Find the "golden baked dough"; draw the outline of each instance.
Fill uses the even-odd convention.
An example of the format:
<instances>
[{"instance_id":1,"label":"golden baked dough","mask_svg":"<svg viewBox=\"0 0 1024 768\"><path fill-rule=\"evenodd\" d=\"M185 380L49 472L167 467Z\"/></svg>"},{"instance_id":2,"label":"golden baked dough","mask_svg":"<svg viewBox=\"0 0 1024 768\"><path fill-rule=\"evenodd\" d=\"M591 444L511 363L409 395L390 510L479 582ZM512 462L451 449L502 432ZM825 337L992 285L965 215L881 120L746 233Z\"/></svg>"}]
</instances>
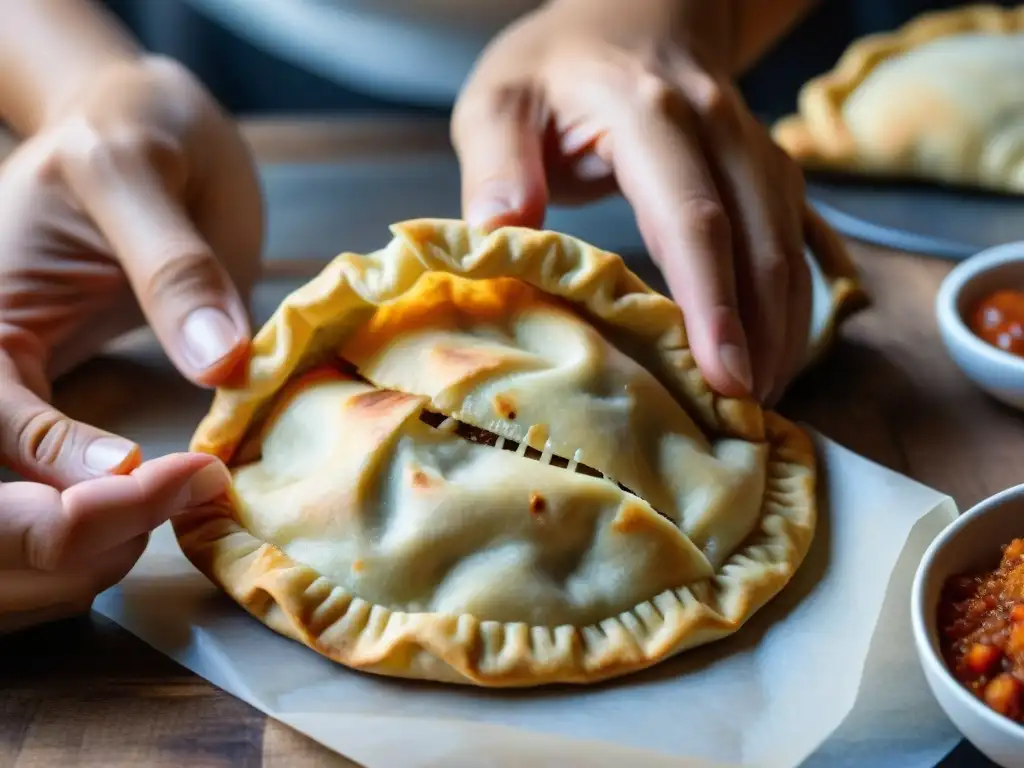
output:
<instances>
[{"instance_id":1,"label":"golden baked dough","mask_svg":"<svg viewBox=\"0 0 1024 768\"><path fill-rule=\"evenodd\" d=\"M418 220L394 225L392 242L374 254L341 254L317 277L290 295L256 336L244 381L219 390L190 447L222 457L235 477L229 497L173 520L182 550L197 568L264 624L347 666L381 674L492 686L595 681L641 669L683 650L731 634L790 580L808 550L816 526L815 460L810 439L801 429L748 400L722 398L709 390L688 349L681 311L675 303L647 287L617 256L557 233L507 227L485 236L458 221ZM837 298L854 295L852 279L823 267Z\"/></svg>"},{"instance_id":2,"label":"golden baked dough","mask_svg":"<svg viewBox=\"0 0 1024 768\"><path fill-rule=\"evenodd\" d=\"M1012 194L1024 194L1024 6L1012 9L979 5L923 14L896 31L868 36L850 45L833 70L810 81L801 89L798 114L784 118L772 130L778 144L807 168L903 178L980 188Z\"/></svg>"}]
</instances>

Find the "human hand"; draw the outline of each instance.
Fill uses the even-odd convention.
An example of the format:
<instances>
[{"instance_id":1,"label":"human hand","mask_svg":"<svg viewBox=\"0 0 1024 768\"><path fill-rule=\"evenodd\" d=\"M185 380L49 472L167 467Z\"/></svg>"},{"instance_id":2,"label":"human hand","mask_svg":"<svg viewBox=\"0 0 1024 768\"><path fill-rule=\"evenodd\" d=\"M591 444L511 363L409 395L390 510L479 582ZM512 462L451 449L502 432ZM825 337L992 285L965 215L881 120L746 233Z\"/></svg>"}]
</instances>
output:
<instances>
[{"instance_id":1,"label":"human hand","mask_svg":"<svg viewBox=\"0 0 1024 768\"><path fill-rule=\"evenodd\" d=\"M142 464L137 444L70 418L50 405L50 382L116 337L148 321L172 362L183 375L201 386L223 383L247 353L250 333L244 301L257 275L262 235L262 202L253 163L234 125L190 74L175 64L160 59L143 59L106 68L0 166L0 462L28 481L0 486L0 625L49 617L55 605L80 609L97 590L122 577L144 548L145 533L190 503L208 501L225 468L208 456L177 455Z\"/></svg>"},{"instance_id":2,"label":"human hand","mask_svg":"<svg viewBox=\"0 0 1024 768\"><path fill-rule=\"evenodd\" d=\"M807 349L811 311L811 281L804 255L804 241L829 240L814 231L826 225L806 207L802 171L775 145L731 84L729 4L642 0L625 12L621 3L592 0L555 0L506 29L485 51L462 91L453 116L452 137L462 168L464 217L486 229L502 225L541 226L548 202L568 204L588 201L618 190L632 204L643 239L685 315L690 344L699 367L716 391L735 396L750 394L772 404L799 369Z\"/></svg>"},{"instance_id":3,"label":"human hand","mask_svg":"<svg viewBox=\"0 0 1024 768\"><path fill-rule=\"evenodd\" d=\"M88 611L96 595L122 580L144 551L150 531L186 508L210 502L223 493L230 482L226 468L214 457L195 454L173 454L145 463L128 475L114 475L79 483L61 493L44 483L20 482L0 483L0 634Z\"/></svg>"}]
</instances>

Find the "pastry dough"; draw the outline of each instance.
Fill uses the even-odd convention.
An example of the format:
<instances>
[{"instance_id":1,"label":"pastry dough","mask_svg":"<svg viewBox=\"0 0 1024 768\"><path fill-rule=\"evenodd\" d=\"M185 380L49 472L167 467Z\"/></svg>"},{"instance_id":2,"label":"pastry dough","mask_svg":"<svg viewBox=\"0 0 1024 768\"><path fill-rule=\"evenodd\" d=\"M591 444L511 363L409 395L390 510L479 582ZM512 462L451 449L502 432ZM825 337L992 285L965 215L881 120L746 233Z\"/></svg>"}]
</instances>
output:
<instances>
[{"instance_id":1,"label":"pastry dough","mask_svg":"<svg viewBox=\"0 0 1024 768\"><path fill-rule=\"evenodd\" d=\"M816 522L815 460L810 439L801 429L752 402L713 394L693 363L679 307L641 282L617 256L561 234L508 227L484 236L458 221L418 220L394 225L390 244L369 255L343 253L309 283L290 294L255 338L244 382L219 389L190 446L223 458L235 478L228 497L173 520L182 550L195 566L264 624L347 666L381 674L492 686L591 682L641 669L681 651L731 634L790 580L809 548ZM853 296L850 277L827 272L836 296Z\"/></svg>"},{"instance_id":2,"label":"pastry dough","mask_svg":"<svg viewBox=\"0 0 1024 768\"><path fill-rule=\"evenodd\" d=\"M1024 6L1009 10L994 6L970 6L950 11L926 13L894 32L869 36L852 44L832 71L808 82L801 91L798 114L781 120L773 129L774 139L792 156L808 168L897 177L979 188L1024 195Z\"/></svg>"}]
</instances>

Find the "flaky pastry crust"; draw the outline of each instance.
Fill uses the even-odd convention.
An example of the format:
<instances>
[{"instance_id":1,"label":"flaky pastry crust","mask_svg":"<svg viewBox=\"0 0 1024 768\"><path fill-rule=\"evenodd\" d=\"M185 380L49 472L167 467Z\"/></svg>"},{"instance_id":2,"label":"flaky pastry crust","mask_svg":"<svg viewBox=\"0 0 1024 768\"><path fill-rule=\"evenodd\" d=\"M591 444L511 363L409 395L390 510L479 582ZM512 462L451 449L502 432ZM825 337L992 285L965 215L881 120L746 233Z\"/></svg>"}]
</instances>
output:
<instances>
[{"instance_id":1,"label":"flaky pastry crust","mask_svg":"<svg viewBox=\"0 0 1024 768\"><path fill-rule=\"evenodd\" d=\"M812 543L817 514L815 457L811 440L800 428L749 400L721 397L712 391L693 362L678 305L647 287L617 256L562 234L509 227L484 236L458 221L414 220L392 226L392 242L373 254L342 253L314 279L291 294L255 336L244 382L218 390L192 441L190 449L215 454L235 469L236 489L218 503L175 517L174 526L182 551L196 567L263 624L348 667L386 675L493 686L527 686L559 682L589 683L642 669L679 652L730 635L789 582ZM512 457L498 476L510 482L549 482L553 499L601 500L611 512L593 523L594 539L580 546L613 553L619 566L645 545L669 572L692 574L633 603L584 623L500 621L466 612L391 607L374 602L252 532L253 500L271 503L271 518L345 517L346 510L323 506L323 486L368 495L366 478L353 485L331 478L300 499L307 511L272 507L282 497L261 491L267 472L242 466L259 456L261 440L269 462L303 452L288 423L289 388L309 394L303 404L326 431L333 423L351 425L351 446L329 446L327 456L368 456L365 462L388 461L377 455L408 449L426 429L415 417L425 408L437 408L462 372L446 365L412 386L439 390L407 392L413 366L384 342L413 333L440 300L423 286L468 280L511 289L495 289L497 312L518 301L559 332L583 332L590 322L631 354L620 365L660 382L700 430L726 445L719 468L764 460L737 482L757 489L752 526L730 550L714 553L714 543L682 535L682 512L657 509L606 479L586 478ZM336 359L341 349L364 361L370 382L354 383L347 373L320 375L318 369ZM853 274L822 265L837 296L855 294ZM481 317L480 292L472 289L468 297L436 306ZM460 453L473 468L489 462L498 448L474 446ZM425 488L433 476L408 462L395 474ZM680 444L700 462L705 438L696 433ZM540 449L548 444L535 423L521 440ZM450 407L472 425L473 398ZM500 431L517 427L509 418L472 426ZM630 472L630 461L605 453L610 468ZM456 460L443 435L434 439L450 463ZM463 504L459 516L480 515L480 508ZM353 572L369 567L361 559L344 563ZM584 510L550 524L577 523ZM666 555L690 559L689 571ZM471 385L486 367L465 374ZM377 470L368 464L362 471L372 480ZM579 606L582 616L602 602ZM350 421L363 413L379 421ZM692 532L704 523L688 521Z\"/></svg>"},{"instance_id":2,"label":"flaky pastry crust","mask_svg":"<svg viewBox=\"0 0 1024 768\"><path fill-rule=\"evenodd\" d=\"M1016 127L1006 123L1006 88L1019 88L1022 71L988 71L1005 59L990 41L1006 38L998 47L1003 55L1024 44L1024 6L1010 9L992 5L972 5L951 10L926 12L892 32L867 35L849 46L832 70L806 82L799 95L797 113L780 119L772 128L773 138L788 154L809 169L902 178L970 186L1006 193L1024 193L1024 162L1019 155L1024 144L1020 119L1024 98L1013 103ZM976 66L987 57L993 62L989 68ZM934 49L935 43L947 46L942 52ZM928 61L919 58L931 47ZM965 45L955 50L956 37Z\"/></svg>"}]
</instances>

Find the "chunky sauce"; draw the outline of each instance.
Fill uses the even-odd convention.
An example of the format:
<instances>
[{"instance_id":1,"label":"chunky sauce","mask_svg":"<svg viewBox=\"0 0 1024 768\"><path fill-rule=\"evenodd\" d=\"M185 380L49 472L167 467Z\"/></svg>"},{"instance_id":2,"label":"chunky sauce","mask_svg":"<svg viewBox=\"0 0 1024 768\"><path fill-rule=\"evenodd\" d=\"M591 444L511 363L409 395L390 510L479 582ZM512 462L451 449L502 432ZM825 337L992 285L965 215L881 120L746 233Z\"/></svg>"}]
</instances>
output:
<instances>
[{"instance_id":1,"label":"chunky sauce","mask_svg":"<svg viewBox=\"0 0 1024 768\"><path fill-rule=\"evenodd\" d=\"M1000 564L994 571L954 576L945 585L939 608L940 645L946 662L956 679L992 709L1018 722L1024 722L1024 568L1024 539L1015 539L1004 548Z\"/></svg>"},{"instance_id":2,"label":"chunky sauce","mask_svg":"<svg viewBox=\"0 0 1024 768\"><path fill-rule=\"evenodd\" d=\"M1020 357L1024 357L1024 291L1001 289L990 294L977 305L971 319L970 326L973 333L990 344Z\"/></svg>"}]
</instances>

